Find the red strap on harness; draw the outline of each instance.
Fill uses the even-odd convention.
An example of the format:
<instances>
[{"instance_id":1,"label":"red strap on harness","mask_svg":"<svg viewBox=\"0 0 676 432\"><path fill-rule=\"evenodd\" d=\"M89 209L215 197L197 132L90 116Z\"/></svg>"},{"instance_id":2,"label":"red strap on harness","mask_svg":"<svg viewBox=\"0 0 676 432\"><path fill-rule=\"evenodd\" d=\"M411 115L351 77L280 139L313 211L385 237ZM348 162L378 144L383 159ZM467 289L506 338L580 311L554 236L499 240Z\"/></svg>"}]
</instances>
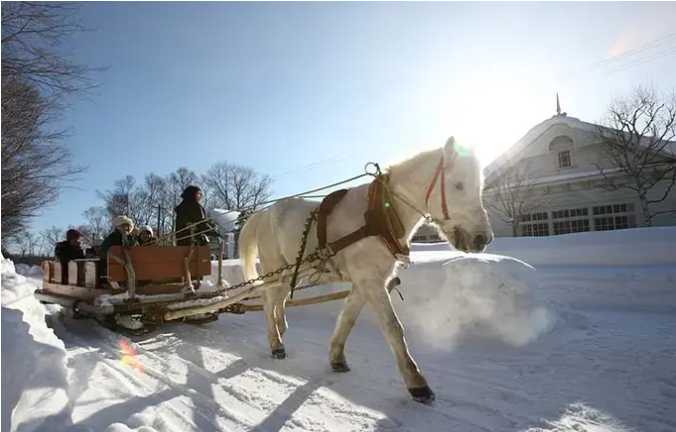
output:
<instances>
[{"instance_id":1,"label":"red strap on harness","mask_svg":"<svg viewBox=\"0 0 676 432\"><path fill-rule=\"evenodd\" d=\"M425 200L426 206L429 210L429 199L438 179L441 178L441 183L440 189L441 195L441 203L444 220L449 220L450 218L447 205L445 190L445 179L444 158L443 149L442 151L442 155L436 168L434 176L427 190Z\"/></svg>"}]
</instances>

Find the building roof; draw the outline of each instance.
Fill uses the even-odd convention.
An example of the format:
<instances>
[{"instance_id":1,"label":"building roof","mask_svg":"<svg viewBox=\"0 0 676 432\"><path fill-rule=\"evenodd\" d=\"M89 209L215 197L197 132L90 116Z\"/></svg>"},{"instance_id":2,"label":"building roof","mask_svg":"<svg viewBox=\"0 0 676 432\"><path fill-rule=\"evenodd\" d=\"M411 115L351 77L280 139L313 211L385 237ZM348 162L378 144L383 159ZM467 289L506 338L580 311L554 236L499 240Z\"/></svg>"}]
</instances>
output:
<instances>
[{"instance_id":1,"label":"building roof","mask_svg":"<svg viewBox=\"0 0 676 432\"><path fill-rule=\"evenodd\" d=\"M563 113L555 115L550 118L543 121L532 128L519 140L491 163L483 169L483 173L486 178L491 174L497 171L510 161L518 159L518 155L527 147L554 126L560 125L564 125L571 128L593 133L598 133L600 130L609 135L613 133L613 130L604 126L586 122ZM676 141L670 141L665 148L665 152L676 158Z\"/></svg>"}]
</instances>

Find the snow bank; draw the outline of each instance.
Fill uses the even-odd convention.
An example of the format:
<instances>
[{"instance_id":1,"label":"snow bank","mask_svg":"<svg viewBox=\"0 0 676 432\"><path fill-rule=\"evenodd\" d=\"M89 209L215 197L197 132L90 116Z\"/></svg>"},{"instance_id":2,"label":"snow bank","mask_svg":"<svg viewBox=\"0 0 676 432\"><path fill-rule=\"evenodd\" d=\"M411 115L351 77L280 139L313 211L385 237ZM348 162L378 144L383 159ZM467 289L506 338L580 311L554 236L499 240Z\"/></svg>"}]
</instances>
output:
<instances>
[{"instance_id":1,"label":"snow bank","mask_svg":"<svg viewBox=\"0 0 676 432\"><path fill-rule=\"evenodd\" d=\"M61 430L70 423L70 407L67 391L66 351L62 341L57 338L45 322L45 308L32 296L36 287L23 276L17 274L13 262L2 257L2 431Z\"/></svg>"},{"instance_id":2,"label":"snow bank","mask_svg":"<svg viewBox=\"0 0 676 432\"><path fill-rule=\"evenodd\" d=\"M639 266L676 265L676 227L652 227L610 231L578 233L545 237L506 237L496 238L488 247L487 252L516 258L535 266ZM430 244L418 243L413 245L412 250L421 254L433 255L453 250L447 243L434 243Z\"/></svg>"},{"instance_id":3,"label":"snow bank","mask_svg":"<svg viewBox=\"0 0 676 432\"><path fill-rule=\"evenodd\" d=\"M538 285L532 267L516 259L488 254L470 255L462 254L445 262L431 261L419 261L401 274L404 303L396 302L397 309L409 330L419 334L429 343L440 349L450 349L458 342L466 338L496 339L514 346L524 345L552 327L553 317L545 308L537 304L532 295Z\"/></svg>"},{"instance_id":4,"label":"snow bank","mask_svg":"<svg viewBox=\"0 0 676 432\"><path fill-rule=\"evenodd\" d=\"M40 266L35 265L31 266L26 264L15 264L15 272L20 275L31 277L42 277L42 270Z\"/></svg>"},{"instance_id":5,"label":"snow bank","mask_svg":"<svg viewBox=\"0 0 676 432\"><path fill-rule=\"evenodd\" d=\"M535 265L633 266L676 265L676 227L650 227L611 231L578 233L545 237L498 238L488 247L488 252L514 257Z\"/></svg>"}]
</instances>

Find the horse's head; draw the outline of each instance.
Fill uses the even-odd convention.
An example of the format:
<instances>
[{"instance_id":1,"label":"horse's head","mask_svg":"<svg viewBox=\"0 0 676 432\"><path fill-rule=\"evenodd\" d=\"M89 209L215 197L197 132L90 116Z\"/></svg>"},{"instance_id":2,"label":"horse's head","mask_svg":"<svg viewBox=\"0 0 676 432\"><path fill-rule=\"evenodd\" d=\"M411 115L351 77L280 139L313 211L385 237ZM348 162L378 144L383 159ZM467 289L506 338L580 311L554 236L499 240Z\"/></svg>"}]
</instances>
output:
<instances>
[{"instance_id":1,"label":"horse's head","mask_svg":"<svg viewBox=\"0 0 676 432\"><path fill-rule=\"evenodd\" d=\"M480 165L475 154L472 150L456 144L452 136L444 146L442 156L436 166L434 177L427 189L426 200L427 209L434 222L441 230L451 244L457 249L467 252L482 252L493 239L493 234L488 217L482 202L482 186Z\"/></svg>"}]
</instances>

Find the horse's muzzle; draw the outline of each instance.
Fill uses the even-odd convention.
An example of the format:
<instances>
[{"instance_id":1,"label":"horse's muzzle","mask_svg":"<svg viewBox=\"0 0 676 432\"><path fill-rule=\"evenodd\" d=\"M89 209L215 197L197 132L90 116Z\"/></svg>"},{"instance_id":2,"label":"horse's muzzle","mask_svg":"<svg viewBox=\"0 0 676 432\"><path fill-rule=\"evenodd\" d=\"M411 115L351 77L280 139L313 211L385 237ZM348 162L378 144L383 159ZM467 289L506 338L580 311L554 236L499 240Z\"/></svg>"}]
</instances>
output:
<instances>
[{"instance_id":1,"label":"horse's muzzle","mask_svg":"<svg viewBox=\"0 0 676 432\"><path fill-rule=\"evenodd\" d=\"M480 233L473 236L466 230L457 226L453 228L452 243L455 248L464 252L483 252L488 244L492 241L492 233Z\"/></svg>"}]
</instances>

